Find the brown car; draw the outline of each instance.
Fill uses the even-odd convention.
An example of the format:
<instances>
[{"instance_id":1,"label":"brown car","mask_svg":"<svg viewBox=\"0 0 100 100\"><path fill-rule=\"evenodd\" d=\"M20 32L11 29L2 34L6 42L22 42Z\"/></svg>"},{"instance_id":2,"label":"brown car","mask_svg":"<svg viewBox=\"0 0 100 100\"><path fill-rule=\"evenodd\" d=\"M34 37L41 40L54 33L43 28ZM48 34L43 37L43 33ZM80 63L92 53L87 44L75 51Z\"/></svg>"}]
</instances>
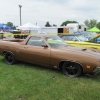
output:
<instances>
[{"instance_id":1,"label":"brown car","mask_svg":"<svg viewBox=\"0 0 100 100\"><path fill-rule=\"evenodd\" d=\"M45 35L47 34L42 35L38 34L40 35L31 35L27 37L27 38L23 40L19 39L11 40L4 40L6 41L1 40L0 43L0 55L4 55L5 60L7 64L13 64L17 62L15 61L22 61L27 62L44 66L57 69L62 70L62 72L66 75L73 77L75 77L79 76L83 73L91 75L91 74L94 75L100 72L99 70L100 66L100 53L94 50L91 50L83 48L75 47L67 45L59 36L55 35Z\"/></svg>"}]
</instances>

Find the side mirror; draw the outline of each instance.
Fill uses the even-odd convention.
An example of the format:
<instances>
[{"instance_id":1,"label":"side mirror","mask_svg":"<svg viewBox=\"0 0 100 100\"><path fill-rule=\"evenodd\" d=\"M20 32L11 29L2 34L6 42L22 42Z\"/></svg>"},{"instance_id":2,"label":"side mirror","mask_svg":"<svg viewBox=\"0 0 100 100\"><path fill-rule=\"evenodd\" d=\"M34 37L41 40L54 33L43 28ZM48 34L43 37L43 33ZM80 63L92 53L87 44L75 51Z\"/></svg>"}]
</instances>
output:
<instances>
[{"instance_id":1,"label":"side mirror","mask_svg":"<svg viewBox=\"0 0 100 100\"><path fill-rule=\"evenodd\" d=\"M78 41L74 39L73 39L74 42Z\"/></svg>"},{"instance_id":2,"label":"side mirror","mask_svg":"<svg viewBox=\"0 0 100 100\"><path fill-rule=\"evenodd\" d=\"M40 45L45 48L49 47L45 44Z\"/></svg>"}]
</instances>

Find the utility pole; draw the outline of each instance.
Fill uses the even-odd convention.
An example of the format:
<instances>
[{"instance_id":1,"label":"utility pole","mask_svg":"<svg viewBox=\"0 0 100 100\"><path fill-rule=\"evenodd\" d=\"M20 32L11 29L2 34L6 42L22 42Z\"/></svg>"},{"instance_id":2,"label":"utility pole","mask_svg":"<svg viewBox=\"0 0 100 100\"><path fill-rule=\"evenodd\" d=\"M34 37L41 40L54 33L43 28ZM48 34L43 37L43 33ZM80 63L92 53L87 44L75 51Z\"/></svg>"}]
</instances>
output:
<instances>
[{"instance_id":1,"label":"utility pole","mask_svg":"<svg viewBox=\"0 0 100 100\"><path fill-rule=\"evenodd\" d=\"M22 5L19 5L20 11L20 27L22 25L21 16L21 9Z\"/></svg>"}]
</instances>

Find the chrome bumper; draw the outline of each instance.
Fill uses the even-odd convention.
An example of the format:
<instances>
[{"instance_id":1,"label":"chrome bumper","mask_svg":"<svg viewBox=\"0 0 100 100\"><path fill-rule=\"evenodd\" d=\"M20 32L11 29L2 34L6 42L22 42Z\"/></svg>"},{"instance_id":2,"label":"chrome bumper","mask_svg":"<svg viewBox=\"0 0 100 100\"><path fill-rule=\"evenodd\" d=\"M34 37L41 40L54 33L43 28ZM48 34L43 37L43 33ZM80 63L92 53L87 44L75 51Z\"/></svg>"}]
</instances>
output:
<instances>
[{"instance_id":1,"label":"chrome bumper","mask_svg":"<svg viewBox=\"0 0 100 100\"><path fill-rule=\"evenodd\" d=\"M100 66L97 66L93 71L93 73L91 74L85 74L88 76L92 77L100 73Z\"/></svg>"},{"instance_id":2,"label":"chrome bumper","mask_svg":"<svg viewBox=\"0 0 100 100\"><path fill-rule=\"evenodd\" d=\"M100 70L100 66L98 66L93 70L93 74L94 73Z\"/></svg>"}]
</instances>

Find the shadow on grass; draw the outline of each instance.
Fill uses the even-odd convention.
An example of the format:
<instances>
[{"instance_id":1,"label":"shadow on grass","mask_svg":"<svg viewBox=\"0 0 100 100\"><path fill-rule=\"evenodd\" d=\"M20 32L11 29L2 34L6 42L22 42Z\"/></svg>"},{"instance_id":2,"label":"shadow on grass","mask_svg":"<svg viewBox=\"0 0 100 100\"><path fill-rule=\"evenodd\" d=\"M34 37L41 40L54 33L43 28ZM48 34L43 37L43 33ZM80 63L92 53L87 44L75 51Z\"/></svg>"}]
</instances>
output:
<instances>
[{"instance_id":1,"label":"shadow on grass","mask_svg":"<svg viewBox=\"0 0 100 100\"><path fill-rule=\"evenodd\" d=\"M46 67L38 65L25 62L21 61L19 61L15 64L10 66L18 67L18 66L26 68L31 68L41 70L46 70L54 72L54 70L57 74L58 73L62 74L62 71L52 68L48 67ZM2 59L1 57L0 61L1 60L0 62L7 64L6 63L3 57Z\"/></svg>"},{"instance_id":2,"label":"shadow on grass","mask_svg":"<svg viewBox=\"0 0 100 100\"><path fill-rule=\"evenodd\" d=\"M39 65L29 63L25 62L22 62L20 61L16 64L19 65L23 66L24 64L24 67L28 68L32 68L40 70L45 70L54 72L55 71L57 73L61 73L62 75L62 71L52 68Z\"/></svg>"},{"instance_id":3,"label":"shadow on grass","mask_svg":"<svg viewBox=\"0 0 100 100\"><path fill-rule=\"evenodd\" d=\"M61 70L53 69L55 68L46 67L38 65L25 62L19 61L15 64L11 66L17 67L20 66L20 67L29 68L37 69L42 71L42 70L46 71L45 70L53 72L58 73L61 75L63 75L63 74ZM91 79L96 81L100 81L100 73L95 76L91 77L84 74L83 74L78 78ZM1 62L6 64L4 58L1 58L0 61Z\"/></svg>"},{"instance_id":4,"label":"shadow on grass","mask_svg":"<svg viewBox=\"0 0 100 100\"><path fill-rule=\"evenodd\" d=\"M100 73L94 76L91 76L91 77L85 74L84 74L80 77L87 80L91 80L95 81L100 82Z\"/></svg>"},{"instance_id":5,"label":"shadow on grass","mask_svg":"<svg viewBox=\"0 0 100 100\"><path fill-rule=\"evenodd\" d=\"M21 65L25 65L25 67L31 67L35 69L42 70L46 70L54 72L59 73L63 75L64 75L61 70L53 69L55 68L46 67L34 64L32 64L24 62L18 62L17 64ZM94 76L91 76L91 77L85 74L83 74L79 77L81 78L94 79L100 78L100 73Z\"/></svg>"}]
</instances>

